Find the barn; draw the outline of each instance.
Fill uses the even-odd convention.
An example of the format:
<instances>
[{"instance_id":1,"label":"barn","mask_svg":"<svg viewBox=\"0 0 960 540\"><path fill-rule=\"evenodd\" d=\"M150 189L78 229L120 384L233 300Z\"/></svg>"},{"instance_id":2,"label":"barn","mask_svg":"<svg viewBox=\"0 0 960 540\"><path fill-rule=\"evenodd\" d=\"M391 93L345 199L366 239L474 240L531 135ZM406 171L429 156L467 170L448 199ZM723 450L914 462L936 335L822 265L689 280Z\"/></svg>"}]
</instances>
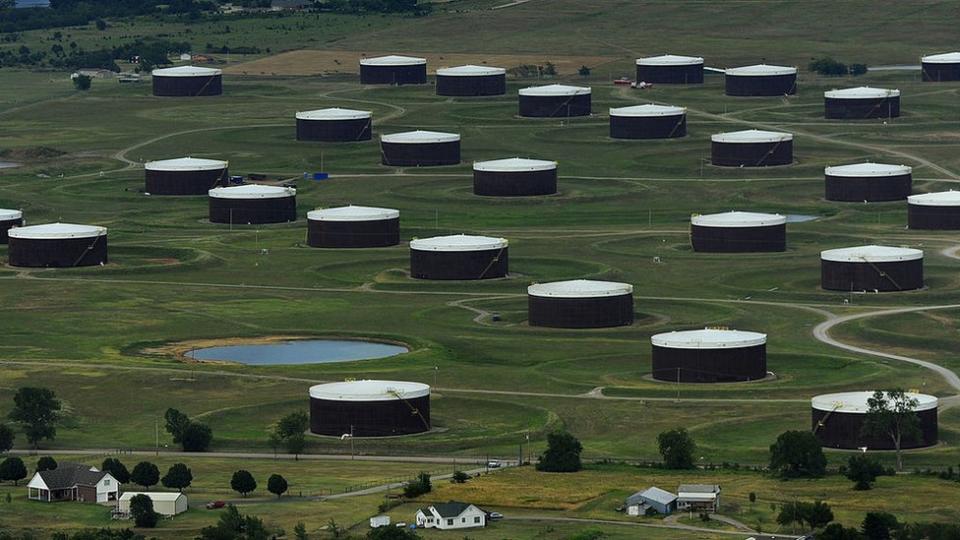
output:
<instances>
[{"instance_id":1,"label":"barn","mask_svg":"<svg viewBox=\"0 0 960 540\"><path fill-rule=\"evenodd\" d=\"M766 360L766 334L754 332L724 329L705 328L701 330L677 331L658 334L651 337L652 349L652 375L654 379L664 381L702 383L733 382L759 380L767 377Z\"/></svg>"},{"instance_id":2,"label":"barn","mask_svg":"<svg viewBox=\"0 0 960 540\"><path fill-rule=\"evenodd\" d=\"M778 214L733 211L723 213L691 216L691 244L695 252L716 252L725 253L748 252L781 252L786 250L786 217Z\"/></svg>"},{"instance_id":3,"label":"barn","mask_svg":"<svg viewBox=\"0 0 960 540\"><path fill-rule=\"evenodd\" d=\"M401 381L373 380L356 380L315 385L309 388L310 408L310 430L313 434L340 437L379 437L405 435L427 432L431 429L430 408L430 386L421 383Z\"/></svg>"},{"instance_id":4,"label":"barn","mask_svg":"<svg viewBox=\"0 0 960 540\"><path fill-rule=\"evenodd\" d=\"M296 189L289 187L250 184L238 186L214 188L208 191L209 209L209 220L213 223L240 224L263 224L289 222L297 220L296 205Z\"/></svg>"},{"instance_id":5,"label":"barn","mask_svg":"<svg viewBox=\"0 0 960 540\"><path fill-rule=\"evenodd\" d=\"M179 66L170 68L154 69L152 73L152 88L154 96L170 97L213 96L222 94L222 70L213 68L189 66Z\"/></svg>"},{"instance_id":6,"label":"barn","mask_svg":"<svg viewBox=\"0 0 960 540\"><path fill-rule=\"evenodd\" d=\"M795 94L797 89L797 68L793 67L760 64L749 66L725 69L725 87L726 95L731 96L749 97L754 96L779 96Z\"/></svg>"},{"instance_id":7,"label":"barn","mask_svg":"<svg viewBox=\"0 0 960 540\"><path fill-rule=\"evenodd\" d=\"M865 447L870 450L893 450L895 447L890 437L863 434L863 427L870 409L869 400L875 395L874 391L856 391L819 395L811 398L811 426L814 433L824 447L853 450ZM908 392L906 397L917 402L913 409L919 421L920 436L914 439L904 438L901 442L901 449L929 447L938 444L938 398L931 395Z\"/></svg>"},{"instance_id":8,"label":"barn","mask_svg":"<svg viewBox=\"0 0 960 540\"><path fill-rule=\"evenodd\" d=\"M530 285L527 290L528 296L528 321L530 326L562 328L600 328L632 325L634 318L633 286L625 283L579 279Z\"/></svg>"},{"instance_id":9,"label":"barn","mask_svg":"<svg viewBox=\"0 0 960 540\"><path fill-rule=\"evenodd\" d=\"M474 280L506 277L508 270L508 240L501 238L459 234L412 240L410 244L410 276L417 279L444 280Z\"/></svg>"},{"instance_id":10,"label":"barn","mask_svg":"<svg viewBox=\"0 0 960 540\"><path fill-rule=\"evenodd\" d=\"M425 84L427 80L427 60L423 58L398 55L390 55L381 57L365 58L360 60L360 84L383 84L392 85Z\"/></svg>"},{"instance_id":11,"label":"barn","mask_svg":"<svg viewBox=\"0 0 960 540\"><path fill-rule=\"evenodd\" d=\"M640 58L636 60L636 82L663 84L702 84L704 79L704 59L700 57L666 54L664 55Z\"/></svg>"},{"instance_id":12,"label":"barn","mask_svg":"<svg viewBox=\"0 0 960 540\"><path fill-rule=\"evenodd\" d=\"M711 161L713 165L737 167L762 167L792 164L793 158L793 134L752 129L740 131L715 134L711 136Z\"/></svg>"},{"instance_id":13,"label":"barn","mask_svg":"<svg viewBox=\"0 0 960 540\"><path fill-rule=\"evenodd\" d=\"M886 292L918 289L923 287L923 251L918 249L872 245L826 250L821 252L821 285L823 289L841 291L871 291Z\"/></svg>"},{"instance_id":14,"label":"barn","mask_svg":"<svg viewBox=\"0 0 960 540\"><path fill-rule=\"evenodd\" d=\"M340 108L327 108L295 113L296 127L296 138L300 141L343 142L353 142L370 140L372 136L372 112L368 111Z\"/></svg>"},{"instance_id":15,"label":"barn","mask_svg":"<svg viewBox=\"0 0 960 540\"><path fill-rule=\"evenodd\" d=\"M686 133L686 109L682 107L648 104L609 109L609 125L611 138L624 139L659 139L685 137Z\"/></svg>"},{"instance_id":16,"label":"barn","mask_svg":"<svg viewBox=\"0 0 960 540\"><path fill-rule=\"evenodd\" d=\"M519 90L519 116L524 117L566 117L587 116L591 114L591 88L558 84L524 88Z\"/></svg>"}]
</instances>

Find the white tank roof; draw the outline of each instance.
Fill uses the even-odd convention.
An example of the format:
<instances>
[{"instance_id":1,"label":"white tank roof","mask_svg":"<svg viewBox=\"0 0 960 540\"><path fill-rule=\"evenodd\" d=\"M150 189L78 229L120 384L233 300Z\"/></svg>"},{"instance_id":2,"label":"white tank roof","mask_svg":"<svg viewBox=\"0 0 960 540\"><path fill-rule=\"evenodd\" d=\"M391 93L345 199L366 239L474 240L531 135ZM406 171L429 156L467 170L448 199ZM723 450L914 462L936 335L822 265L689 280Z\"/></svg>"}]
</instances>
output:
<instances>
[{"instance_id":1,"label":"white tank roof","mask_svg":"<svg viewBox=\"0 0 960 540\"><path fill-rule=\"evenodd\" d=\"M324 400L345 401L389 401L401 399L412 399L430 395L430 387L425 384L414 382L375 380L357 380L315 385L309 388L309 398Z\"/></svg>"},{"instance_id":2,"label":"white tank roof","mask_svg":"<svg viewBox=\"0 0 960 540\"><path fill-rule=\"evenodd\" d=\"M209 76L222 75L222 70L214 68L191 66L179 66L177 67L155 69L150 73L155 77L188 77Z\"/></svg>"},{"instance_id":3,"label":"white tank roof","mask_svg":"<svg viewBox=\"0 0 960 540\"><path fill-rule=\"evenodd\" d=\"M875 391L861 391L855 392L834 393L815 396L811 399L811 407L816 410L848 413L865 414L869 409L868 399L873 397ZM919 411L934 409L938 408L938 398L931 395L907 392L906 396L911 399L915 399L919 402L914 410Z\"/></svg>"},{"instance_id":4,"label":"white tank roof","mask_svg":"<svg viewBox=\"0 0 960 540\"><path fill-rule=\"evenodd\" d=\"M483 66L477 65L464 65L454 67L437 69L435 73L439 76L490 76L503 75L506 73L506 69L498 67Z\"/></svg>"},{"instance_id":5,"label":"white tank roof","mask_svg":"<svg viewBox=\"0 0 960 540\"><path fill-rule=\"evenodd\" d=\"M544 97L586 95L591 93L591 87L586 87L574 86L558 84L551 84L551 85L528 87L519 90L519 95L524 96Z\"/></svg>"},{"instance_id":6,"label":"white tank roof","mask_svg":"<svg viewBox=\"0 0 960 540\"><path fill-rule=\"evenodd\" d=\"M740 76L777 76L795 74L797 73L797 68L793 67L761 64L731 68L725 70L725 75Z\"/></svg>"},{"instance_id":7,"label":"white tank roof","mask_svg":"<svg viewBox=\"0 0 960 540\"><path fill-rule=\"evenodd\" d=\"M105 227L65 223L50 223L46 224L11 228L7 235L12 238L25 239L56 239L89 238L104 236L108 233Z\"/></svg>"},{"instance_id":8,"label":"white tank roof","mask_svg":"<svg viewBox=\"0 0 960 540\"><path fill-rule=\"evenodd\" d=\"M22 211L13 209L4 209L0 208L0 221L7 221L21 219L23 214L22 215Z\"/></svg>"},{"instance_id":9,"label":"white tank roof","mask_svg":"<svg viewBox=\"0 0 960 540\"><path fill-rule=\"evenodd\" d=\"M834 99L874 99L894 97L900 97L900 89L889 89L863 86L843 89L836 89L824 92L824 97Z\"/></svg>"},{"instance_id":10,"label":"white tank roof","mask_svg":"<svg viewBox=\"0 0 960 540\"><path fill-rule=\"evenodd\" d=\"M307 213L307 219L315 221L329 221L344 222L367 221L378 221L399 218L400 210L385 208L349 205L347 206L313 210Z\"/></svg>"},{"instance_id":11,"label":"white tank roof","mask_svg":"<svg viewBox=\"0 0 960 540\"><path fill-rule=\"evenodd\" d=\"M527 291L529 296L559 298L586 298L619 296L632 294L633 288L632 284L604 281L579 279L575 280L563 281L529 285Z\"/></svg>"},{"instance_id":12,"label":"white tank roof","mask_svg":"<svg viewBox=\"0 0 960 540\"><path fill-rule=\"evenodd\" d=\"M420 130L405 132L381 135L381 142L387 143L404 144L426 144L456 142L460 140L460 135L455 133L450 133Z\"/></svg>"},{"instance_id":13,"label":"white tank roof","mask_svg":"<svg viewBox=\"0 0 960 540\"><path fill-rule=\"evenodd\" d=\"M949 191L937 192L922 194L910 195L907 199L909 205L926 206L960 206L960 192L951 190Z\"/></svg>"},{"instance_id":14,"label":"white tank roof","mask_svg":"<svg viewBox=\"0 0 960 540\"><path fill-rule=\"evenodd\" d=\"M779 214L775 214L735 211L704 215L699 215L691 217L691 224L704 227L728 227L732 228L749 227L763 227L781 225L786 224L786 217Z\"/></svg>"},{"instance_id":15,"label":"white tank roof","mask_svg":"<svg viewBox=\"0 0 960 540\"><path fill-rule=\"evenodd\" d=\"M907 174L911 174L912 170L911 166L867 162L847 165L826 167L823 174L830 176L849 177L875 177L898 176Z\"/></svg>"},{"instance_id":16,"label":"white tank roof","mask_svg":"<svg viewBox=\"0 0 960 540\"><path fill-rule=\"evenodd\" d=\"M925 63L960 63L960 52L948 52L925 56L921 57L921 61Z\"/></svg>"},{"instance_id":17,"label":"white tank roof","mask_svg":"<svg viewBox=\"0 0 960 540\"><path fill-rule=\"evenodd\" d=\"M422 239L415 239L410 242L410 249L420 251L456 252L475 251L481 251L497 249L501 249L508 246L508 240L501 238L460 234L458 235L441 236Z\"/></svg>"},{"instance_id":18,"label":"white tank roof","mask_svg":"<svg viewBox=\"0 0 960 540\"><path fill-rule=\"evenodd\" d=\"M789 133L768 131L752 129L740 131L714 134L711 137L711 141L721 143L768 143L792 141L793 135Z\"/></svg>"},{"instance_id":19,"label":"white tank roof","mask_svg":"<svg viewBox=\"0 0 960 540\"><path fill-rule=\"evenodd\" d=\"M227 168L228 161L188 157L178 158L146 162L145 167L146 170L175 172L180 171L196 171L217 170Z\"/></svg>"},{"instance_id":20,"label":"white tank roof","mask_svg":"<svg viewBox=\"0 0 960 540\"><path fill-rule=\"evenodd\" d=\"M396 55L390 55L386 56L360 59L360 65L375 66L397 66L420 65L426 64L427 60L425 58Z\"/></svg>"},{"instance_id":21,"label":"white tank roof","mask_svg":"<svg viewBox=\"0 0 960 540\"><path fill-rule=\"evenodd\" d=\"M651 340L652 344L659 347L683 349L721 349L750 347L765 344L767 339L766 334L746 331L705 328L701 330L676 331L652 335Z\"/></svg>"},{"instance_id":22,"label":"white tank roof","mask_svg":"<svg viewBox=\"0 0 960 540\"><path fill-rule=\"evenodd\" d=\"M851 247L826 250L821 252L821 260L832 262L857 263L875 263L917 260L923 258L923 251L918 249L872 245Z\"/></svg>"},{"instance_id":23,"label":"white tank roof","mask_svg":"<svg viewBox=\"0 0 960 540\"><path fill-rule=\"evenodd\" d=\"M228 199L267 199L291 197L296 196L296 189L289 187L262 185L251 184L247 185L224 187L219 187L209 190L208 194L211 198Z\"/></svg>"},{"instance_id":24,"label":"white tank roof","mask_svg":"<svg viewBox=\"0 0 960 540\"><path fill-rule=\"evenodd\" d=\"M528 172L552 170L557 168L557 161L520 158L507 158L502 159L478 162L473 163L473 171L490 172Z\"/></svg>"},{"instance_id":25,"label":"white tank roof","mask_svg":"<svg viewBox=\"0 0 960 540\"><path fill-rule=\"evenodd\" d=\"M370 118L373 115L371 111L349 109L345 108L326 108L315 110L296 112L295 119L312 120L349 120Z\"/></svg>"},{"instance_id":26,"label":"white tank roof","mask_svg":"<svg viewBox=\"0 0 960 540\"><path fill-rule=\"evenodd\" d=\"M658 56L636 58L636 65L667 66L695 65L704 63L704 59L700 57L677 55L666 54Z\"/></svg>"},{"instance_id":27,"label":"white tank roof","mask_svg":"<svg viewBox=\"0 0 960 540\"><path fill-rule=\"evenodd\" d=\"M686 108L676 106L648 104L639 105L615 108L609 108L609 116L626 117L654 117L682 115L686 113Z\"/></svg>"}]
</instances>

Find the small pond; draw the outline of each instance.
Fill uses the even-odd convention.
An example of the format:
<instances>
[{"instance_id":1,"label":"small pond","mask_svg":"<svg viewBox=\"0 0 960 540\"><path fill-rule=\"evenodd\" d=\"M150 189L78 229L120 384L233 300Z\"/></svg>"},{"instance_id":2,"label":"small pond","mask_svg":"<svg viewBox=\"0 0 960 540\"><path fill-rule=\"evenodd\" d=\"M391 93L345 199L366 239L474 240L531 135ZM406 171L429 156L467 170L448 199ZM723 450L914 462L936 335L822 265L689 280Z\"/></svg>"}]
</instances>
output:
<instances>
[{"instance_id":1,"label":"small pond","mask_svg":"<svg viewBox=\"0 0 960 540\"><path fill-rule=\"evenodd\" d=\"M204 361L228 361L251 365L279 365L332 363L383 358L410 352L403 346L368 341L352 340L295 340L260 344L235 345L194 349L185 354L188 358Z\"/></svg>"}]
</instances>

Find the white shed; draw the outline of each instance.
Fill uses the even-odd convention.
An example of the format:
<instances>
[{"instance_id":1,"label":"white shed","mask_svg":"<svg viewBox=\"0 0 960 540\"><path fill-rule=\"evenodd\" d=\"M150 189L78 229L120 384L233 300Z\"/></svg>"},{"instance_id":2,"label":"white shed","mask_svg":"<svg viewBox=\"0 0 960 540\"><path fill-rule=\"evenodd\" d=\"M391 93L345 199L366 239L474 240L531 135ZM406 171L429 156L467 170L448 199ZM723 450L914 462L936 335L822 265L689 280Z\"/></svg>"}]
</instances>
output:
<instances>
[{"instance_id":1,"label":"white shed","mask_svg":"<svg viewBox=\"0 0 960 540\"><path fill-rule=\"evenodd\" d=\"M389 526L391 522L390 516L384 514L369 518L369 524L371 528L377 528L387 526Z\"/></svg>"},{"instance_id":2,"label":"white shed","mask_svg":"<svg viewBox=\"0 0 960 540\"><path fill-rule=\"evenodd\" d=\"M171 517L187 511L188 507L188 500L185 494L177 492L125 492L120 496L118 507L118 511L124 514L129 514L130 510L130 502L133 497L140 494L148 496L152 500L154 507L156 513L166 517Z\"/></svg>"}]
</instances>

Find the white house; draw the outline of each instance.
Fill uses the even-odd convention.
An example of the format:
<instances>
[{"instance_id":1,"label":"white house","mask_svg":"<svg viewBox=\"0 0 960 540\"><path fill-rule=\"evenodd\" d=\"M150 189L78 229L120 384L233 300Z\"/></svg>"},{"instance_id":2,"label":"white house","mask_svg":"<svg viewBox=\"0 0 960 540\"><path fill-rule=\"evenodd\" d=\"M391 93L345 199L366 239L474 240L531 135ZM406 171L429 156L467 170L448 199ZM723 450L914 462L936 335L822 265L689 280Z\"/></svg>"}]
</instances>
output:
<instances>
[{"instance_id":1,"label":"white house","mask_svg":"<svg viewBox=\"0 0 960 540\"><path fill-rule=\"evenodd\" d=\"M719 511L720 505L720 493L721 489L719 485L693 484L682 484L678 487L677 506L677 510L681 511L700 512L715 512Z\"/></svg>"},{"instance_id":2,"label":"white house","mask_svg":"<svg viewBox=\"0 0 960 540\"><path fill-rule=\"evenodd\" d=\"M113 476L106 472L100 471L95 467L73 463L60 463L55 470L40 471L34 474L27 486L29 499L46 502L67 501L74 501L103 503L117 500L120 485Z\"/></svg>"},{"instance_id":3,"label":"white house","mask_svg":"<svg viewBox=\"0 0 960 540\"><path fill-rule=\"evenodd\" d=\"M166 517L172 517L187 511L188 507L188 499L185 494L178 492L125 492L120 496L118 506L118 511L123 514L130 514L130 502L133 497L137 495L145 495L151 499L156 513Z\"/></svg>"},{"instance_id":4,"label":"white house","mask_svg":"<svg viewBox=\"0 0 960 540\"><path fill-rule=\"evenodd\" d=\"M461 502L452 501L442 504L432 505L426 508L418 509L415 519L417 526L423 528L437 528L443 530L470 528L486 526L487 513L475 505Z\"/></svg>"}]
</instances>

